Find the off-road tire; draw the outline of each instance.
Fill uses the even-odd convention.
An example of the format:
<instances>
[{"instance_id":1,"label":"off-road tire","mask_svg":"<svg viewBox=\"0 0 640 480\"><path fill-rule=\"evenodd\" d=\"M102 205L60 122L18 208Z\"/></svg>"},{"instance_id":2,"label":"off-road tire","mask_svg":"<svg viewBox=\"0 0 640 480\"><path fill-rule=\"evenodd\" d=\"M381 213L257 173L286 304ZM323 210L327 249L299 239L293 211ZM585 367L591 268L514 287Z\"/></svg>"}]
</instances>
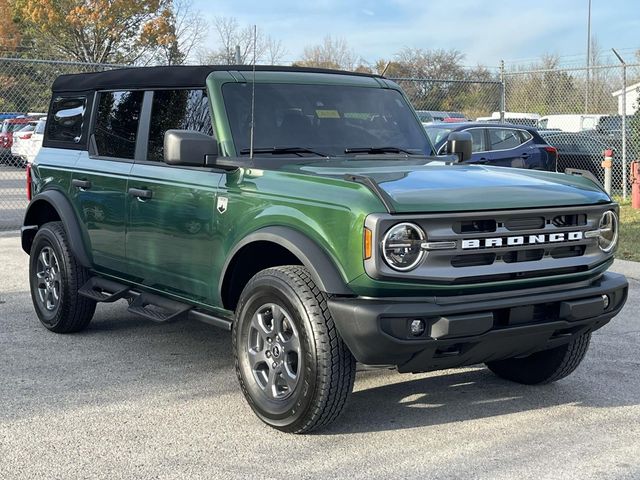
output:
<instances>
[{"instance_id":1,"label":"off-road tire","mask_svg":"<svg viewBox=\"0 0 640 480\"><path fill-rule=\"evenodd\" d=\"M327 306L327 297L314 282L306 268L299 266L282 266L263 270L255 275L244 288L238 303L232 336L236 372L242 390L249 404L259 418L267 424L282 431L293 433L306 433L333 422L344 409L352 390L355 377L356 361L340 337ZM248 344L252 320L265 303L279 305L288 312L298 333L301 359L298 365L300 378L285 400L271 399L265 388L262 392L252 370Z\"/></svg>"},{"instance_id":2,"label":"off-road tire","mask_svg":"<svg viewBox=\"0 0 640 480\"><path fill-rule=\"evenodd\" d=\"M78 263L71 252L64 227L61 222L49 222L40 227L34 238L30 252L29 273L31 295L35 310L42 324L48 329L57 333L69 333L81 331L88 326L95 312L96 302L88 298L79 295L78 290L90 277L89 271ZM59 299L52 310L48 310L39 297L38 289L39 281L37 276L39 255L46 249L54 253L59 269Z\"/></svg>"},{"instance_id":3,"label":"off-road tire","mask_svg":"<svg viewBox=\"0 0 640 480\"><path fill-rule=\"evenodd\" d=\"M487 367L499 377L519 383L531 385L552 383L569 375L577 368L583 359L588 349L591 336L590 332L579 336L567 344L548 350L540 351L523 358L515 358L486 363Z\"/></svg>"}]
</instances>

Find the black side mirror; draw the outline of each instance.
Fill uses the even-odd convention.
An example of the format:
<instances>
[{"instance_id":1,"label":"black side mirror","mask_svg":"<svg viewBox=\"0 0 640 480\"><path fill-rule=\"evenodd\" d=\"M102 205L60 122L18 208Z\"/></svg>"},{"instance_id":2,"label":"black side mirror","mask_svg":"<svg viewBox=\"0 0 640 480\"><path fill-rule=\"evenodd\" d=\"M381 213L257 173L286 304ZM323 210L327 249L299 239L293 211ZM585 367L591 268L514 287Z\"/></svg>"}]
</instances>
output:
<instances>
[{"instance_id":1,"label":"black side mirror","mask_svg":"<svg viewBox=\"0 0 640 480\"><path fill-rule=\"evenodd\" d=\"M447 153L457 155L460 163L471 159L472 153L472 137L470 133L466 132L453 132L449 134L447 142Z\"/></svg>"},{"instance_id":2,"label":"black side mirror","mask_svg":"<svg viewBox=\"0 0 640 480\"><path fill-rule=\"evenodd\" d=\"M208 165L211 159L215 159L218 155L218 144L216 138L198 131L172 129L165 132L164 139L164 162L170 165L195 166L201 167Z\"/></svg>"}]
</instances>

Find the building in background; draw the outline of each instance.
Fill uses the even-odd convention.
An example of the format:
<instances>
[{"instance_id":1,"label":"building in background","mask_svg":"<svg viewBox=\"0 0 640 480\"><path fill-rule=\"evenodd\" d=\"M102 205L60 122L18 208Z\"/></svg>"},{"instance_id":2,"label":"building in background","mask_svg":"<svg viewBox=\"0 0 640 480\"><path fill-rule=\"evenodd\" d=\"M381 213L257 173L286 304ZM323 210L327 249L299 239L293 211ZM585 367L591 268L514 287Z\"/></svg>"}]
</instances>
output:
<instances>
[{"instance_id":1,"label":"building in background","mask_svg":"<svg viewBox=\"0 0 640 480\"><path fill-rule=\"evenodd\" d=\"M625 88L626 104L626 112L623 112L623 89L618 90L612 93L612 96L617 97L618 105L618 114L620 115L624 114L628 115L632 115L638 111L639 107L640 99L640 82L634 84L629 86Z\"/></svg>"}]
</instances>

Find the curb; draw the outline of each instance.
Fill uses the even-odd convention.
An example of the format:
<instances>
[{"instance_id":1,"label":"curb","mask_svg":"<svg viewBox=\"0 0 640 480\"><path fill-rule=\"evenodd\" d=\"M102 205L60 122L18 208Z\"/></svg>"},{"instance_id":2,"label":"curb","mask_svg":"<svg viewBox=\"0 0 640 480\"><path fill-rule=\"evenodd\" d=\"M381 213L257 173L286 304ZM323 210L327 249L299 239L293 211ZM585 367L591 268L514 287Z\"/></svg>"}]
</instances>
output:
<instances>
[{"instance_id":1,"label":"curb","mask_svg":"<svg viewBox=\"0 0 640 480\"><path fill-rule=\"evenodd\" d=\"M619 273L624 274L627 278L631 278L635 280L640 280L640 262L637 262L619 259L615 259L613 264L610 270Z\"/></svg>"}]
</instances>

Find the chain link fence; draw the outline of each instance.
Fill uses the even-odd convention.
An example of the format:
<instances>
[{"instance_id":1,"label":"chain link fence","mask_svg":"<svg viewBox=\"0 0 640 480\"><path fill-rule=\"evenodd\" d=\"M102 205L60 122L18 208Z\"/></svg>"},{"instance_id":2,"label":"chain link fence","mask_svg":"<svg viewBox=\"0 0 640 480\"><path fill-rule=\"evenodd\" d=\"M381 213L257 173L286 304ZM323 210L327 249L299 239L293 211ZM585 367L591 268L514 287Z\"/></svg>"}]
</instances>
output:
<instances>
[{"instance_id":1,"label":"chain link fence","mask_svg":"<svg viewBox=\"0 0 640 480\"><path fill-rule=\"evenodd\" d=\"M613 149L612 193L626 197L630 187L629 162L640 159L640 64L589 68L521 70L501 68L492 78L474 81L453 79L393 78L404 90L424 123L470 120L500 121L537 127L547 142L558 149L560 170L569 167L591 171L599 179L603 180L603 150ZM100 71L117 67L113 65L22 59L0 58L0 207L0 231L19 228L26 205L24 163L19 141L14 145L15 134L22 129L25 137L36 128L38 120L46 113L50 98L50 88L55 78L60 74Z\"/></svg>"},{"instance_id":2,"label":"chain link fence","mask_svg":"<svg viewBox=\"0 0 640 480\"><path fill-rule=\"evenodd\" d=\"M25 59L0 58L0 230L15 230L20 226L27 202L25 191L25 162L38 151L41 135L34 135L39 119L46 115L51 95L51 86L56 77L62 74L100 71L113 68L113 65L93 64Z\"/></svg>"},{"instance_id":3,"label":"chain link fence","mask_svg":"<svg viewBox=\"0 0 640 480\"><path fill-rule=\"evenodd\" d=\"M586 68L561 68L529 70L515 69L507 71L502 66L491 81L438 80L420 78L400 78L394 79L404 90L425 124L465 120L476 120L524 125L537 128L544 140L558 150L558 171L571 168L589 171L604 185L606 175L602 165L605 151L612 150L611 193L626 199L630 191L630 162L640 159L640 65L609 65Z\"/></svg>"},{"instance_id":4,"label":"chain link fence","mask_svg":"<svg viewBox=\"0 0 640 480\"><path fill-rule=\"evenodd\" d=\"M505 112L524 112L538 115L538 131L548 143L556 147L559 154L559 171L568 167L590 171L603 183L606 176L602 164L605 150L612 150L611 193L626 198L630 191L630 161L640 160L640 114L638 110L640 99L640 65L598 66L588 68L552 69L503 72L505 91Z\"/></svg>"}]
</instances>

